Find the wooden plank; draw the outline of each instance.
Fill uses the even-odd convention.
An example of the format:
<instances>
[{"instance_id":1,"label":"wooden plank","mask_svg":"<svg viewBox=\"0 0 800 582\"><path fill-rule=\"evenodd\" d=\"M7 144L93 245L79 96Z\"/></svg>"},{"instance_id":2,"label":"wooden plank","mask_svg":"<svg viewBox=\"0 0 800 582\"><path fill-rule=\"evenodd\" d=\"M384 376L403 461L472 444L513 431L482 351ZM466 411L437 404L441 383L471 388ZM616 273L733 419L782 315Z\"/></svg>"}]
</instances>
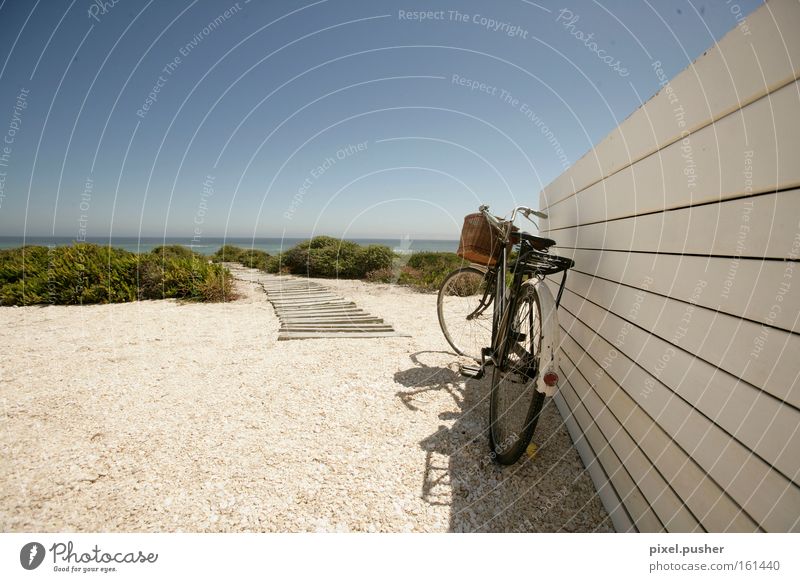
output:
<instances>
[{"instance_id":1,"label":"wooden plank","mask_svg":"<svg viewBox=\"0 0 800 582\"><path fill-rule=\"evenodd\" d=\"M357 312L349 311L333 311L327 310L325 311L313 312L309 312L309 315L312 315L316 317L323 317L340 315L341 316L345 316ZM278 314L279 319L283 319L289 316L286 313L280 312ZM290 316L294 316L293 314Z\"/></svg>"},{"instance_id":2,"label":"wooden plank","mask_svg":"<svg viewBox=\"0 0 800 582\"><path fill-rule=\"evenodd\" d=\"M639 288L646 286L651 291L686 301L694 300L698 305L762 323L770 323L774 326L789 331L800 332L800 293L786 293L786 286L796 268L795 263L785 263L774 261L742 261L738 263L734 276L730 278L731 264L729 260L718 258L593 251L583 250L561 250L560 254L573 258L576 263L575 269L586 273ZM698 294L697 289L704 281L706 285ZM781 307L774 308L779 302Z\"/></svg>"},{"instance_id":3,"label":"wooden plank","mask_svg":"<svg viewBox=\"0 0 800 582\"><path fill-rule=\"evenodd\" d=\"M551 233L557 241L559 247L622 250L711 255L786 258L791 254L797 229L797 219L800 215L800 189L785 191L678 210L558 230Z\"/></svg>"},{"instance_id":4,"label":"wooden plank","mask_svg":"<svg viewBox=\"0 0 800 582\"><path fill-rule=\"evenodd\" d=\"M800 65L800 38L795 33L800 27L800 7L795 0L772 0L746 17L747 33L739 27L733 29L688 67L676 76L642 107L633 113L594 148L543 190L539 207L544 208L633 163L684 136L683 132L691 133L728 113L732 112L797 78ZM654 66L651 73L658 75L658 67Z\"/></svg>"},{"instance_id":5,"label":"wooden plank","mask_svg":"<svg viewBox=\"0 0 800 582\"><path fill-rule=\"evenodd\" d=\"M332 301L328 301L324 302L313 302L293 303L273 304L275 309L281 311L301 311L311 309L323 309L334 308L338 305L344 305L344 302Z\"/></svg>"},{"instance_id":6,"label":"wooden plank","mask_svg":"<svg viewBox=\"0 0 800 582\"><path fill-rule=\"evenodd\" d=\"M320 292L318 293L313 293L283 294L275 294L271 293L267 295L271 301L288 301L302 299L316 299L335 298L337 296L329 292Z\"/></svg>"},{"instance_id":7,"label":"wooden plank","mask_svg":"<svg viewBox=\"0 0 800 582\"><path fill-rule=\"evenodd\" d=\"M349 337L366 338L395 337L402 336L380 318L371 315L358 308L355 303L338 296L326 287L318 284L299 283L293 279L286 279L279 281L269 277L262 277L261 284L281 323L277 340L324 338L345 338Z\"/></svg>"},{"instance_id":8,"label":"wooden plank","mask_svg":"<svg viewBox=\"0 0 800 582\"><path fill-rule=\"evenodd\" d=\"M288 292L296 293L310 291L328 290L326 287L319 285L268 285L261 283L267 293L279 293Z\"/></svg>"},{"instance_id":9,"label":"wooden plank","mask_svg":"<svg viewBox=\"0 0 800 582\"><path fill-rule=\"evenodd\" d=\"M569 380L580 398L589 390L593 390L618 421L620 431L624 427L657 469L672 486L686 505L699 518L706 529L712 532L754 532L759 530L758 525L750 519L720 486L633 400L569 335L563 334L562 339L562 351L561 363L565 378ZM577 362L582 374L576 371L573 363ZM662 515L662 520L669 518Z\"/></svg>"},{"instance_id":10,"label":"wooden plank","mask_svg":"<svg viewBox=\"0 0 800 582\"><path fill-rule=\"evenodd\" d=\"M345 311L349 308L355 309L356 307L354 303L342 303L313 304L297 306L295 305L284 305L276 306L276 310L286 313L299 313L317 311Z\"/></svg>"},{"instance_id":11,"label":"wooden plank","mask_svg":"<svg viewBox=\"0 0 800 582\"><path fill-rule=\"evenodd\" d=\"M272 296L289 296L313 294L332 293L330 289L323 287L319 287L311 288L304 287L300 288L288 289L284 288L267 291L268 294Z\"/></svg>"},{"instance_id":12,"label":"wooden plank","mask_svg":"<svg viewBox=\"0 0 800 582\"><path fill-rule=\"evenodd\" d=\"M299 306L297 307L308 306L325 305L346 303L343 299L334 297L328 297L330 298L310 299L276 300L271 300L271 303L277 307L290 307Z\"/></svg>"},{"instance_id":13,"label":"wooden plank","mask_svg":"<svg viewBox=\"0 0 800 582\"><path fill-rule=\"evenodd\" d=\"M788 476L800 475L800 456L796 455L800 448L800 411L791 407L753 387L743 383L735 376L722 372L688 352L674 347L668 342L635 327L627 327L619 317L568 292L562 298L561 305L610 344L619 335L622 329L626 329L625 344L614 348L617 352L626 354L651 375L731 434L736 436L743 444Z\"/></svg>"},{"instance_id":14,"label":"wooden plank","mask_svg":"<svg viewBox=\"0 0 800 582\"><path fill-rule=\"evenodd\" d=\"M350 310L337 313L332 313L327 312L315 313L283 314L279 317L283 319L301 320L316 319L320 317L338 318L347 319L370 318L376 317L369 314L361 310Z\"/></svg>"},{"instance_id":15,"label":"wooden plank","mask_svg":"<svg viewBox=\"0 0 800 582\"><path fill-rule=\"evenodd\" d=\"M282 317L280 322L287 324L318 323L383 323L383 319L378 317L370 316L368 317L337 317L303 318L290 318Z\"/></svg>"},{"instance_id":16,"label":"wooden plank","mask_svg":"<svg viewBox=\"0 0 800 582\"><path fill-rule=\"evenodd\" d=\"M319 338L342 339L354 338L355 339L380 338L395 337L408 337L407 335L396 332L281 332L277 338L279 341L293 339L308 339Z\"/></svg>"},{"instance_id":17,"label":"wooden plank","mask_svg":"<svg viewBox=\"0 0 800 582\"><path fill-rule=\"evenodd\" d=\"M800 164L796 163L796 152L800 150L800 117L797 113L798 82L793 83L743 108L740 114L728 116L692 135L689 143L678 142L661 150L658 155L649 157L572 196L548 209L549 218L543 228L547 230L596 222L689 205L724 200L747 193L755 193L800 186ZM749 166L747 152L752 152Z\"/></svg>"},{"instance_id":18,"label":"wooden plank","mask_svg":"<svg viewBox=\"0 0 800 582\"><path fill-rule=\"evenodd\" d=\"M337 313L340 314L349 314L364 313L353 305L347 305L342 307L337 307L333 306L327 307L316 307L305 309L291 309L281 308L276 310L280 316L307 315L311 314L316 315L328 314L328 315Z\"/></svg>"},{"instance_id":19,"label":"wooden plank","mask_svg":"<svg viewBox=\"0 0 800 582\"><path fill-rule=\"evenodd\" d=\"M587 354L596 361L604 363L604 371L650 416L687 451L704 470L766 531L784 532L800 530L796 508L800 506L800 489L720 428L679 398L656 378L638 366L625 353L619 352L616 358L603 361L611 346L607 341L563 310L558 316L564 333L569 333Z\"/></svg>"},{"instance_id":20,"label":"wooden plank","mask_svg":"<svg viewBox=\"0 0 800 582\"><path fill-rule=\"evenodd\" d=\"M361 323L319 323L315 322L306 324L285 323L281 326L281 330L308 331L321 330L319 331L332 330L357 331L363 330L376 331L392 331L392 326L385 324Z\"/></svg>"}]
</instances>

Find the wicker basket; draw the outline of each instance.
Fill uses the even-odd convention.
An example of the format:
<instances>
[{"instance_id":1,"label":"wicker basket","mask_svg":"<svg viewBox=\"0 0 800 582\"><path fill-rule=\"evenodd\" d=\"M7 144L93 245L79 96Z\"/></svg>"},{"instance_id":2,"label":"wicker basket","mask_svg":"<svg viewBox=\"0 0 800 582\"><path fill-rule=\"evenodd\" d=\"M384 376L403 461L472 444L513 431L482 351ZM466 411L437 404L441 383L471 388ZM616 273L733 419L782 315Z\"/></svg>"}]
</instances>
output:
<instances>
[{"instance_id":1,"label":"wicker basket","mask_svg":"<svg viewBox=\"0 0 800 582\"><path fill-rule=\"evenodd\" d=\"M462 258L471 262L488 266L494 266L497 262L501 248L501 243L498 232L494 229L482 213L473 213L465 217L460 239L457 255Z\"/></svg>"}]
</instances>

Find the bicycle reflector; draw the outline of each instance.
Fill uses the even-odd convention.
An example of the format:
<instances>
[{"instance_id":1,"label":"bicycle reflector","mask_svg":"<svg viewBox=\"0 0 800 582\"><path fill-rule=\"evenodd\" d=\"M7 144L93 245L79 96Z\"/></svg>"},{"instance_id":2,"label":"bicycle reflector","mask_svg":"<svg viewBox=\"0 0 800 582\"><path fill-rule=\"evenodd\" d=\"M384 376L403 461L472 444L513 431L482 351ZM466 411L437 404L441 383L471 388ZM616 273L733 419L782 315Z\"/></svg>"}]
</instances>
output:
<instances>
[{"instance_id":1,"label":"bicycle reflector","mask_svg":"<svg viewBox=\"0 0 800 582\"><path fill-rule=\"evenodd\" d=\"M555 386L557 383L559 378L557 373L551 371L544 374L543 378L544 382L547 386Z\"/></svg>"}]
</instances>

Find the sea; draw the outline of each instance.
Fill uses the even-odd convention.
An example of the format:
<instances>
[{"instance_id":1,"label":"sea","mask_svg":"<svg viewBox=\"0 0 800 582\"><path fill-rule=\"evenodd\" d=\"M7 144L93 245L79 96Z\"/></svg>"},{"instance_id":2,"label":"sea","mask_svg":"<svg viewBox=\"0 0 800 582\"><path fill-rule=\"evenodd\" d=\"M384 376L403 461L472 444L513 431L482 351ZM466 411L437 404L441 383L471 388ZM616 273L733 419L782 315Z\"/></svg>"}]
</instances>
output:
<instances>
[{"instance_id":1,"label":"sea","mask_svg":"<svg viewBox=\"0 0 800 582\"><path fill-rule=\"evenodd\" d=\"M151 251L155 247L163 245L183 245L201 254L208 255L214 254L224 243L244 248L261 250L273 255L287 250L308 238L204 238L198 243L192 243L191 237L115 237L111 238L87 237L86 242L123 249L132 252L142 253ZM401 238L387 239L358 238L345 239L363 245L378 244L387 246L397 253L406 254L423 251L434 252L456 252L458 245L458 240L440 240ZM0 236L0 249L16 248L25 245L56 246L72 245L76 242L74 238L66 237L20 237Z\"/></svg>"}]
</instances>

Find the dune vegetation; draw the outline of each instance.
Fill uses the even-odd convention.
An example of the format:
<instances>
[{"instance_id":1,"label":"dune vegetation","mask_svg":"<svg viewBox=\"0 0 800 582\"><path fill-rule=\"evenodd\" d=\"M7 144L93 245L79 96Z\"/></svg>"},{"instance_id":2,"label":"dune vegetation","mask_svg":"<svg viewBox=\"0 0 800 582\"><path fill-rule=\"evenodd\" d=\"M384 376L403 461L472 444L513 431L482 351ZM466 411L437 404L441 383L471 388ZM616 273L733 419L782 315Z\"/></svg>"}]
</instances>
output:
<instances>
[{"instance_id":1,"label":"dune vegetation","mask_svg":"<svg viewBox=\"0 0 800 582\"><path fill-rule=\"evenodd\" d=\"M30 246L0 251L0 305L70 305L125 302L139 300L170 298L199 301L223 301L232 298L231 274L220 265L209 262L208 258L179 245L160 246L147 253L138 254L116 248L86 243L78 243L68 246L49 247Z\"/></svg>"},{"instance_id":2,"label":"dune vegetation","mask_svg":"<svg viewBox=\"0 0 800 582\"><path fill-rule=\"evenodd\" d=\"M225 301L234 297L231 273L220 263L231 262L268 272L310 277L360 279L375 282L400 284L426 291L436 290L448 272L465 263L452 252L420 252L409 255L398 255L385 245L363 245L326 236L319 236L300 243L276 256L260 250L225 245L211 256L204 256L182 245L164 245L145 253L134 253L122 249L88 243L52 247L28 246L0 251L0 305L73 305L171 298L198 301Z\"/></svg>"},{"instance_id":3,"label":"dune vegetation","mask_svg":"<svg viewBox=\"0 0 800 582\"><path fill-rule=\"evenodd\" d=\"M385 245L370 245L362 246L357 243L326 236L319 236L302 242L278 255L269 255L261 251L240 248L230 245L223 246L212 258L216 261L227 261L236 262L268 272L312 277L329 278L363 279L372 282L391 283L409 286L421 290L429 291L436 290L449 272L466 263L454 253L442 252L419 252L408 255L398 255Z\"/></svg>"}]
</instances>

